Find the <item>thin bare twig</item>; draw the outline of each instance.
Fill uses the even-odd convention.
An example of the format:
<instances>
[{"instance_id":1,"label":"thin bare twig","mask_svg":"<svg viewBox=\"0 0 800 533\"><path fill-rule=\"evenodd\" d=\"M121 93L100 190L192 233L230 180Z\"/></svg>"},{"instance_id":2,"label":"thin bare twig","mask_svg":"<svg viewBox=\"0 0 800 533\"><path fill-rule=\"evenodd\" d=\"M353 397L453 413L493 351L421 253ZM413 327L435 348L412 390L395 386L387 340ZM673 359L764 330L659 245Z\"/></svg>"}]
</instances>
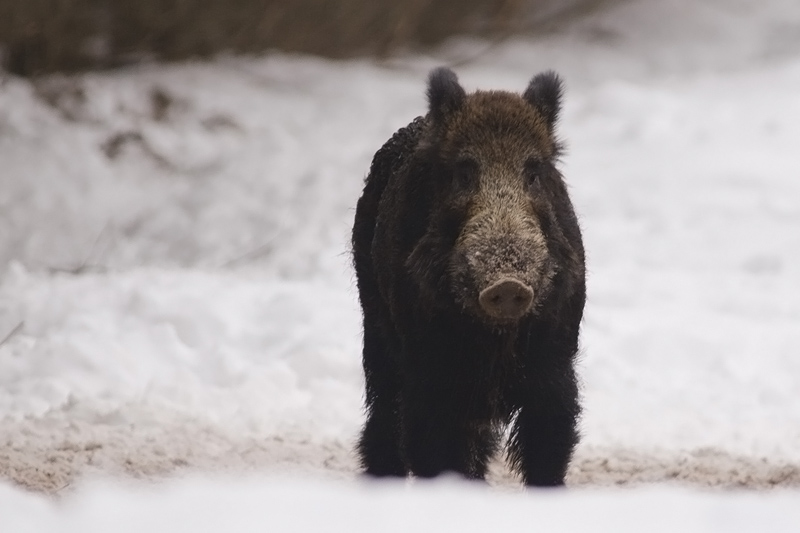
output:
<instances>
[{"instance_id":1,"label":"thin bare twig","mask_svg":"<svg viewBox=\"0 0 800 533\"><path fill-rule=\"evenodd\" d=\"M20 331L21 331L24 326L24 321L20 321L0 342L0 346L3 346L7 342L15 335Z\"/></svg>"},{"instance_id":2,"label":"thin bare twig","mask_svg":"<svg viewBox=\"0 0 800 533\"><path fill-rule=\"evenodd\" d=\"M267 238L265 242L259 246L245 253L227 260L220 264L218 268L228 268L252 261L268 254L273 251L275 242L281 231L280 226L271 236Z\"/></svg>"},{"instance_id":3,"label":"thin bare twig","mask_svg":"<svg viewBox=\"0 0 800 533\"><path fill-rule=\"evenodd\" d=\"M105 266L97 264L90 264L89 260L95 253L98 247L100 240L107 231L109 227L109 223L106 223L95 239L89 251L81 263L73 267L48 267L48 271L52 273L65 273L75 275L80 275L89 272L105 272L108 270Z\"/></svg>"},{"instance_id":4,"label":"thin bare twig","mask_svg":"<svg viewBox=\"0 0 800 533\"><path fill-rule=\"evenodd\" d=\"M243 254L226 261L221 266L221 268L229 268L243 263L247 263L253 260L268 254L274 247L271 241Z\"/></svg>"}]
</instances>

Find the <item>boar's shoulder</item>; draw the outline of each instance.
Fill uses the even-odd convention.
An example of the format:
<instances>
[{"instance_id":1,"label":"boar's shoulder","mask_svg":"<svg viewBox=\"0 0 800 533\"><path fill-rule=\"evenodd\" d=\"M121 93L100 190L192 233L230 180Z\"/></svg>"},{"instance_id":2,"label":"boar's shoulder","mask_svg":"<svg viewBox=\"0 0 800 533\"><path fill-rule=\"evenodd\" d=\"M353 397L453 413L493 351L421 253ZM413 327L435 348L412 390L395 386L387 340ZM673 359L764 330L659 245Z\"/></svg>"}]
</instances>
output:
<instances>
[{"instance_id":1,"label":"boar's shoulder","mask_svg":"<svg viewBox=\"0 0 800 533\"><path fill-rule=\"evenodd\" d=\"M371 164L368 181L376 182L372 185L382 190L391 176L397 173L407 161L417 146L426 122L424 117L417 117L413 122L397 131L375 154Z\"/></svg>"}]
</instances>

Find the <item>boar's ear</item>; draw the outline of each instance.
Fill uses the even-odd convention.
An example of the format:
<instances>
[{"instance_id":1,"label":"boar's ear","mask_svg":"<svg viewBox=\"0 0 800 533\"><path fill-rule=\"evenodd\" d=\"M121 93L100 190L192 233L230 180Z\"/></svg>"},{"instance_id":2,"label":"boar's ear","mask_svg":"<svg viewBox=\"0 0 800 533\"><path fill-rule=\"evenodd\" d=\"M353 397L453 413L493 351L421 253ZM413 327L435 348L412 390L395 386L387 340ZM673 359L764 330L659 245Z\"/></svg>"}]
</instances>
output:
<instances>
[{"instance_id":1,"label":"boar's ear","mask_svg":"<svg viewBox=\"0 0 800 533\"><path fill-rule=\"evenodd\" d=\"M435 122L440 122L446 116L459 109L462 105L466 96L464 89L460 86L456 74L451 70L445 67L441 67L431 71L429 75L427 92L430 113Z\"/></svg>"},{"instance_id":2,"label":"boar's ear","mask_svg":"<svg viewBox=\"0 0 800 533\"><path fill-rule=\"evenodd\" d=\"M523 94L523 98L539 111L545 120L550 131L552 133L560 112L563 87L560 77L553 71L548 71L539 74L532 78L527 88Z\"/></svg>"}]
</instances>

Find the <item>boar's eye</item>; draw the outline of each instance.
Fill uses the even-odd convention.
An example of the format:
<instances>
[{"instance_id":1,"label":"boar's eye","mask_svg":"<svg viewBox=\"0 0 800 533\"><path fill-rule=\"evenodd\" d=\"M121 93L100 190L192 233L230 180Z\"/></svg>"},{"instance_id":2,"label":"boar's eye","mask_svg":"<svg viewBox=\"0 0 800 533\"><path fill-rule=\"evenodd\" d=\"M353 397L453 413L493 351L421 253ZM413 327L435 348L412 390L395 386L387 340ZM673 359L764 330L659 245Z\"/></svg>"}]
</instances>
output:
<instances>
[{"instance_id":1,"label":"boar's eye","mask_svg":"<svg viewBox=\"0 0 800 533\"><path fill-rule=\"evenodd\" d=\"M478 176L478 163L471 159L463 159L456 162L453 168L453 184L460 189L467 189L473 186Z\"/></svg>"},{"instance_id":2,"label":"boar's eye","mask_svg":"<svg viewBox=\"0 0 800 533\"><path fill-rule=\"evenodd\" d=\"M544 176L547 170L545 162L531 158L526 161L524 172L526 181L529 187L536 186Z\"/></svg>"}]
</instances>

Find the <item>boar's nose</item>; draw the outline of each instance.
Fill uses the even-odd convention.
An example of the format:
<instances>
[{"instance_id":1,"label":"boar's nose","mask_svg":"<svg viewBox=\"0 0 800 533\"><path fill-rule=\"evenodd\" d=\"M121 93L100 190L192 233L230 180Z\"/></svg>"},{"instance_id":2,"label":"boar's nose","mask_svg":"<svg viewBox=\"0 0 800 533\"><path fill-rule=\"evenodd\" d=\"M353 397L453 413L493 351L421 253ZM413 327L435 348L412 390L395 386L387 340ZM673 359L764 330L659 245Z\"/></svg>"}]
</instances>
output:
<instances>
[{"instance_id":1,"label":"boar's nose","mask_svg":"<svg viewBox=\"0 0 800 533\"><path fill-rule=\"evenodd\" d=\"M533 291L529 286L517 280L505 278L495 283L481 292L479 296L479 302L484 311L492 317L503 319L518 319L530 310L533 298Z\"/></svg>"}]
</instances>

